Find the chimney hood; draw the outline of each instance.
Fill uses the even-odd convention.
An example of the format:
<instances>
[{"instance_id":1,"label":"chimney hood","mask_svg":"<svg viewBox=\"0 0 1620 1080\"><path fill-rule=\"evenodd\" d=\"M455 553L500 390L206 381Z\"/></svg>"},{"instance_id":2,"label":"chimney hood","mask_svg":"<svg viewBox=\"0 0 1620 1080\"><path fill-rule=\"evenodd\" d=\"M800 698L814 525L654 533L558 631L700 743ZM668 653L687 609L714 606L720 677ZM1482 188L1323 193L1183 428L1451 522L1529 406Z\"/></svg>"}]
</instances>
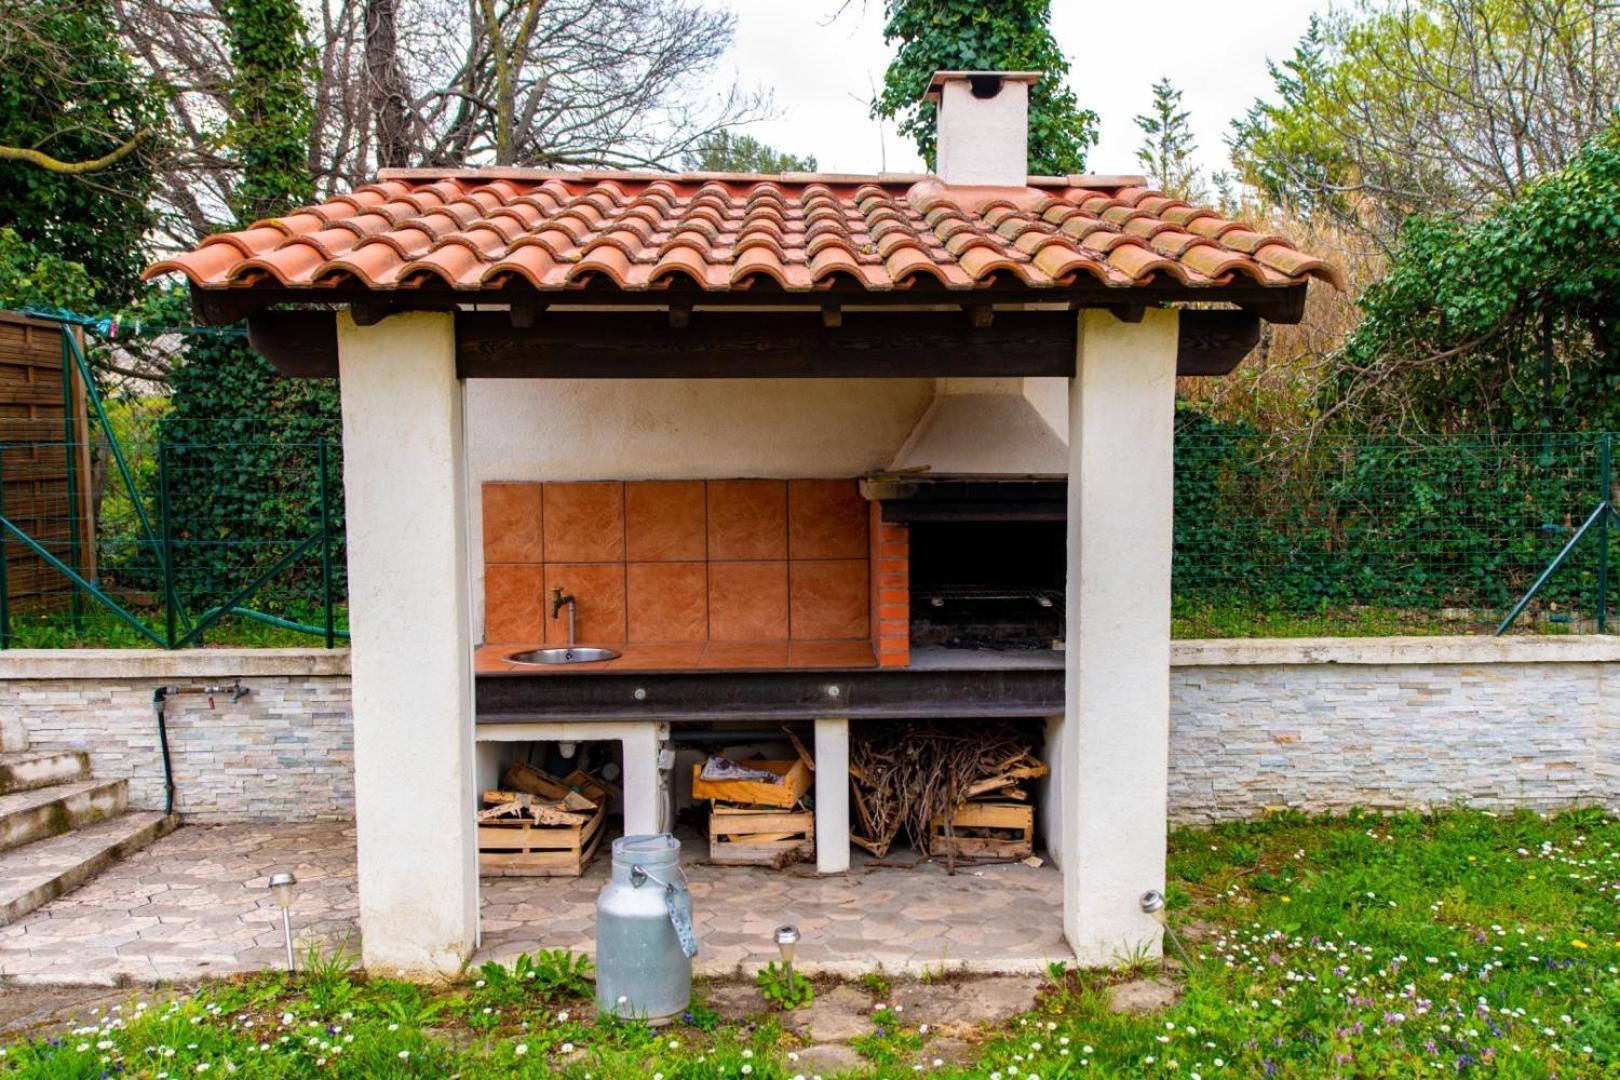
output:
<instances>
[{"instance_id":1,"label":"chimney hood","mask_svg":"<svg viewBox=\"0 0 1620 1080\"><path fill-rule=\"evenodd\" d=\"M1068 447L1023 391L955 392L939 392L887 469L869 475L861 483L863 495L880 504L884 521L1061 521L1066 516Z\"/></svg>"},{"instance_id":2,"label":"chimney hood","mask_svg":"<svg viewBox=\"0 0 1620 1080\"><path fill-rule=\"evenodd\" d=\"M1062 479L1067 473L1068 448L1023 393L994 392L938 394L889 466L888 473L938 477Z\"/></svg>"}]
</instances>

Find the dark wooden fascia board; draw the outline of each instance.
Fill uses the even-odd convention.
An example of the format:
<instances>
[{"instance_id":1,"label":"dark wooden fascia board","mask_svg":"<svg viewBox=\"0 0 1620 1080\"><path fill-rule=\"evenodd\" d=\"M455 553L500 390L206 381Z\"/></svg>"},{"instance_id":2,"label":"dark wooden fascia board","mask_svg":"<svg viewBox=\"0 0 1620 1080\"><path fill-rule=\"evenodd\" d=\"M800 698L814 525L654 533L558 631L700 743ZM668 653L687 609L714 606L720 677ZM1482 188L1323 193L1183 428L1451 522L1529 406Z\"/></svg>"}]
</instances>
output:
<instances>
[{"instance_id":1,"label":"dark wooden fascia board","mask_svg":"<svg viewBox=\"0 0 1620 1080\"><path fill-rule=\"evenodd\" d=\"M507 312L460 312L456 319L458 373L464 378L971 377L1067 376L1073 372L1077 326L1074 316L1066 311L1001 311L988 326L974 326L964 312L847 312L831 327L816 312L696 312L686 327L672 328L664 312L541 312L537 313L529 326L515 326ZM298 377L336 377L338 370L335 314L328 310L276 310L256 312L247 319L250 343L283 374ZM1195 310L1182 312L1177 369L1181 375L1225 375L1250 351L1260 335L1260 318L1245 311Z\"/></svg>"},{"instance_id":2,"label":"dark wooden fascia board","mask_svg":"<svg viewBox=\"0 0 1620 1080\"><path fill-rule=\"evenodd\" d=\"M490 290L470 291L432 285L376 291L349 285L296 289L265 285L191 290L194 313L206 325L225 325L272 306L363 307L370 319L407 310L457 310L474 306L636 308L692 307L697 310L800 307L810 311L929 306L969 309L1000 305L1060 305L1071 309L1096 308L1115 310L1129 320L1151 305L1200 302L1231 304L1272 322L1299 322L1308 285L1266 286L1241 282L1211 287L1193 287L1170 281L1126 288L1105 286L1089 281L1067 287L1036 290L1005 282L964 291L922 285L877 292L843 287L798 294L761 286L745 290L709 291L690 284L636 292L600 287L541 292L525 284Z\"/></svg>"}]
</instances>

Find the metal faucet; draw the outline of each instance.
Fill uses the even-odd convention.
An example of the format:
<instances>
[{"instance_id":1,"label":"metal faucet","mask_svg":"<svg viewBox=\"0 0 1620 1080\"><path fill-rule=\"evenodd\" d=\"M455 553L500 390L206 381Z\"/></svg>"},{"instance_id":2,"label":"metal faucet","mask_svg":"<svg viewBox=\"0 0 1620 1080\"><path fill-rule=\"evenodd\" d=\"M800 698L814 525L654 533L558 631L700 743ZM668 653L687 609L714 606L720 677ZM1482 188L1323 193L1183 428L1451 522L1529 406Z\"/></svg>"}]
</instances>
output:
<instances>
[{"instance_id":1,"label":"metal faucet","mask_svg":"<svg viewBox=\"0 0 1620 1080\"><path fill-rule=\"evenodd\" d=\"M551 619L558 619L561 608L565 606L568 608L568 633L567 644L571 649L576 643L576 630L577 600L572 594L564 595L562 587L553 587L552 594Z\"/></svg>"}]
</instances>

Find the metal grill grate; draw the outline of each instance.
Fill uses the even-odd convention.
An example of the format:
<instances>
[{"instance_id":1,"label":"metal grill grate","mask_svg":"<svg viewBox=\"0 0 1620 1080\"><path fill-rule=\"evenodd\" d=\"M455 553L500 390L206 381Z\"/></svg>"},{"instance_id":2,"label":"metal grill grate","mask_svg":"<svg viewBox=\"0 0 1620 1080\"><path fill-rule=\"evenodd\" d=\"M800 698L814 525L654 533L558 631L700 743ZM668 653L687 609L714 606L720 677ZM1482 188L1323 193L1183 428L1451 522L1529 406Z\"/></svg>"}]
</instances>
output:
<instances>
[{"instance_id":1,"label":"metal grill grate","mask_svg":"<svg viewBox=\"0 0 1620 1080\"><path fill-rule=\"evenodd\" d=\"M993 586L939 586L913 590L913 598L936 608L957 603L1012 602L1027 600L1042 608L1062 607L1063 599L1063 590L1048 588L1028 588Z\"/></svg>"}]
</instances>

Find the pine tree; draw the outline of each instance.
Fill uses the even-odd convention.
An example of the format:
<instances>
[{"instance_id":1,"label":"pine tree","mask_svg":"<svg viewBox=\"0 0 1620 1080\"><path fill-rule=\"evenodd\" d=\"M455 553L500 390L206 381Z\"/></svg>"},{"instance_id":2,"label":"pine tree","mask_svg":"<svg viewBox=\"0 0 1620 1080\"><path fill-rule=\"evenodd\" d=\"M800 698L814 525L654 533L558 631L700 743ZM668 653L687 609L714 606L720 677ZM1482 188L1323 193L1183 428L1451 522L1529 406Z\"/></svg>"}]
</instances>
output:
<instances>
[{"instance_id":1,"label":"pine tree","mask_svg":"<svg viewBox=\"0 0 1620 1080\"><path fill-rule=\"evenodd\" d=\"M1144 135L1136 156L1152 185L1171 197L1193 202L1205 201L1207 193L1193 157L1196 145L1189 123L1190 113L1181 108L1182 93L1165 77L1154 84L1151 111L1135 117L1135 123Z\"/></svg>"}]
</instances>

